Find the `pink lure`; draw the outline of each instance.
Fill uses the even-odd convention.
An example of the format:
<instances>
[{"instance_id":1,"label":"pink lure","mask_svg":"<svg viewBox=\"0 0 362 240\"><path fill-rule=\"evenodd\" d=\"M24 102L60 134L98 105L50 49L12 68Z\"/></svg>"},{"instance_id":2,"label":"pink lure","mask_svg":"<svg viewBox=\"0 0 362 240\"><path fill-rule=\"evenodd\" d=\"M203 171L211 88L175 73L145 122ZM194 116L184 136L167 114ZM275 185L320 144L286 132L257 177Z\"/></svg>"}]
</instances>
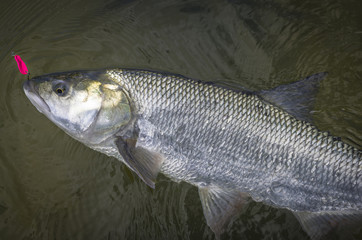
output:
<instances>
[{"instance_id":1,"label":"pink lure","mask_svg":"<svg viewBox=\"0 0 362 240\"><path fill-rule=\"evenodd\" d=\"M19 55L15 55L14 57L18 65L19 71L23 74L25 75L29 73L28 69L27 69L26 65L23 61Z\"/></svg>"}]
</instances>

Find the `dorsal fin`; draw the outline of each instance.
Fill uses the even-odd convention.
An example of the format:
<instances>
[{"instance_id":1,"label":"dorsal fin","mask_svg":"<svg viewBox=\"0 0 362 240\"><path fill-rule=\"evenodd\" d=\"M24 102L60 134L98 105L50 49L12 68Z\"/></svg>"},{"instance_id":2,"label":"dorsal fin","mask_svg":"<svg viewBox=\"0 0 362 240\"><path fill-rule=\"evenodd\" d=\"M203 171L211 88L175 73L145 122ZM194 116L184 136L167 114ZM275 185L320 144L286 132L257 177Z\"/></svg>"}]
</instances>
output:
<instances>
[{"instance_id":1,"label":"dorsal fin","mask_svg":"<svg viewBox=\"0 0 362 240\"><path fill-rule=\"evenodd\" d=\"M220 235L239 212L242 207L247 203L249 199L249 195L236 190L228 189L223 189L213 185L205 187L199 187L199 194L203 209L204 215L206 219L208 225L218 238Z\"/></svg>"},{"instance_id":2,"label":"dorsal fin","mask_svg":"<svg viewBox=\"0 0 362 240\"><path fill-rule=\"evenodd\" d=\"M312 75L304 79L290 84L282 85L272 89L268 90L261 91L259 94L262 98L271 103L283 109L297 118L304 121L312 122L311 114L318 89L319 84L322 79L324 79L327 74L326 72L316 74Z\"/></svg>"}]
</instances>

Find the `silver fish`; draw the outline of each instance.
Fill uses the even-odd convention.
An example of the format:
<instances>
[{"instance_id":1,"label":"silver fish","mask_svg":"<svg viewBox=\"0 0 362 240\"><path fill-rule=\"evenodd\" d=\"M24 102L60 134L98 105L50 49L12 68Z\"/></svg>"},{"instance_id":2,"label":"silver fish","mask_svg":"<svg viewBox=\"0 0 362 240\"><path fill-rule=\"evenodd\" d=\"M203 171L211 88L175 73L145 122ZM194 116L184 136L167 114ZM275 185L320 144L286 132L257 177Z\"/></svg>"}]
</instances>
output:
<instances>
[{"instance_id":1,"label":"silver fish","mask_svg":"<svg viewBox=\"0 0 362 240\"><path fill-rule=\"evenodd\" d=\"M124 69L109 69L111 70L57 73L36 77L24 83L24 91L35 107L68 134L91 148L121 160L147 184L154 189L156 176L160 172L177 182L184 181L197 186L207 223L218 237L241 208L251 199L276 207L289 209L293 212L312 239L320 239L341 223L360 222L362 214L362 166L361 151L314 127L307 116L318 85L325 73L315 74L301 81L258 93L236 91L177 75L140 70Z\"/></svg>"}]
</instances>

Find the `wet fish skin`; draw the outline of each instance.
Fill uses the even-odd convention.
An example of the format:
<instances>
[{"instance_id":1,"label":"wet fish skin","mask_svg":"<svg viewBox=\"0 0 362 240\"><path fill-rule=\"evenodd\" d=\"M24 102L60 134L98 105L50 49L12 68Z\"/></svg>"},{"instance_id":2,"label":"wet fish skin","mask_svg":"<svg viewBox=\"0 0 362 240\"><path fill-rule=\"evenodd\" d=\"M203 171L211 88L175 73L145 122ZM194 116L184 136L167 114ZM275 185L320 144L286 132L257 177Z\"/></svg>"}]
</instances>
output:
<instances>
[{"instance_id":1,"label":"wet fish skin","mask_svg":"<svg viewBox=\"0 0 362 240\"><path fill-rule=\"evenodd\" d=\"M251 194L255 199L265 201L269 204L300 211L318 211L337 210L362 207L361 194L362 185L361 172L361 155L359 151L325 132L320 131L309 123L301 121L269 103L262 100L260 96L247 93L240 93L180 77L162 75L157 72L119 71L109 71L112 78L121 84L141 111L138 123L140 130L140 144L160 150L167 158L162 167L162 172L174 179L186 181L195 184L214 184L229 188L236 188ZM324 198L325 193L330 196Z\"/></svg>"},{"instance_id":2,"label":"wet fish skin","mask_svg":"<svg viewBox=\"0 0 362 240\"><path fill-rule=\"evenodd\" d=\"M111 69L100 73L92 79L93 83L99 81L102 87L106 81L114 87L105 94L100 94L96 102L103 102L106 95L110 98L123 98L122 107L116 114L124 114L130 111L130 117L122 118L122 124L117 118L111 119L120 131L108 131L105 138L97 124L102 116L95 117L91 128L86 128L86 134L68 130L63 123L63 128L68 134L92 148L119 159L139 175L151 188L159 171L176 181L185 181L199 187L200 195L208 225L219 235L236 211L245 204L247 196L270 205L289 209L296 213L303 213L298 218L312 238L319 238L321 234L304 222L306 212L314 215L314 222L323 223L328 226L328 219L335 218L339 220L345 216L360 216L362 209L362 170L361 151L301 120L266 100L274 99L269 94L259 95L248 92L239 92L207 84L180 76L150 71L123 69ZM65 78L72 79L73 85L88 84L83 82L85 73L40 76L50 82ZM41 93L24 85L24 90L33 102L48 102ZM49 113L44 113L59 126L56 119ZM327 220L318 217L326 214L330 216ZM68 125L75 121L63 119ZM97 105L96 111L102 112L102 108ZM37 80L32 84L39 85L41 81ZM114 92L123 92L119 96ZM48 108L57 108L55 104ZM35 100L38 93L40 100ZM318 79L323 76L313 76ZM125 108L128 102L130 108ZM101 88L97 92L104 92ZM91 137L92 141L86 140Z\"/></svg>"}]
</instances>

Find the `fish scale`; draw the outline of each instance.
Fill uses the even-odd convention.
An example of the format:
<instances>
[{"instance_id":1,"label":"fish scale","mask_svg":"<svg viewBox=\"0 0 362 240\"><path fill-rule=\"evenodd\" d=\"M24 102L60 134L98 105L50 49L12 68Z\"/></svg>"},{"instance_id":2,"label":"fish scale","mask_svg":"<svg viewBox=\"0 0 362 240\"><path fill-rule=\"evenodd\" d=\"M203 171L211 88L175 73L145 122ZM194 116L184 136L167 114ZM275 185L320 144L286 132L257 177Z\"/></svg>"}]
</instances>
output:
<instances>
[{"instance_id":1,"label":"fish scale","mask_svg":"<svg viewBox=\"0 0 362 240\"><path fill-rule=\"evenodd\" d=\"M145 71L119 70L108 73L126 90L138 109L143 109L138 112L141 118L154 126L156 130L153 136L149 136L148 143L141 143L157 149L167 157L161 170L166 175L178 181L184 181L197 185L212 184L222 187L239 189L250 193L255 198L276 206L297 210L322 211L349 208L361 208L361 165L352 165L336 166L346 161L351 163L355 158L360 162L360 153L355 148L348 148L342 141L332 140L329 135L319 131L308 123L299 120L255 95L247 93L237 92L206 84L178 76L168 75ZM330 194L330 198L321 200L320 193ZM354 198L346 190L359 192ZM179 149L173 148L177 144ZM315 174L311 181L311 175Z\"/></svg>"}]
</instances>

